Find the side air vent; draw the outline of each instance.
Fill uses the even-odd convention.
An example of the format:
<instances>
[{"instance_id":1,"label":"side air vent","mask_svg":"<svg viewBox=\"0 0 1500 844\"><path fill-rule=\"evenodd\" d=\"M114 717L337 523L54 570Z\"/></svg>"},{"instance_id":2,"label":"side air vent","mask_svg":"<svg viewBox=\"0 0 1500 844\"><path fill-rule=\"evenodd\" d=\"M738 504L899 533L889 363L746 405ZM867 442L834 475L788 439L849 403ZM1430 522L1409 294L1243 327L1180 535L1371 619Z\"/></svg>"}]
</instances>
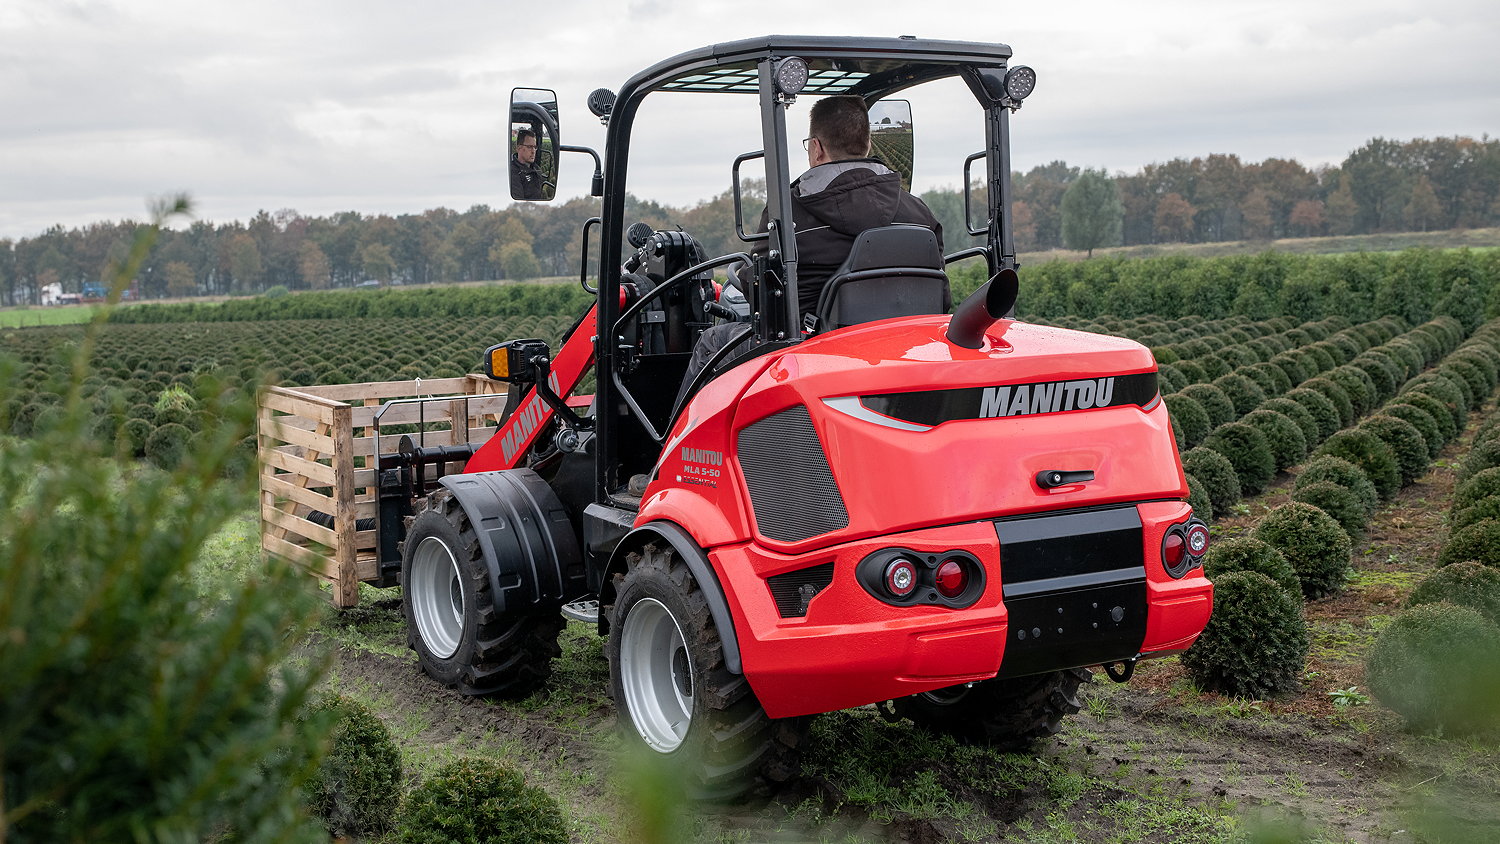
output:
<instances>
[{"instance_id":1,"label":"side air vent","mask_svg":"<svg viewBox=\"0 0 1500 844\"><path fill-rule=\"evenodd\" d=\"M805 616L811 599L832 582L835 565L831 562L769 577L768 583L780 615L784 618Z\"/></svg>"},{"instance_id":2,"label":"side air vent","mask_svg":"<svg viewBox=\"0 0 1500 844\"><path fill-rule=\"evenodd\" d=\"M759 533L767 538L788 542L800 541L848 527L848 514L806 407L799 405L749 425L740 432L738 439L738 457L746 479Z\"/></svg>"}]
</instances>

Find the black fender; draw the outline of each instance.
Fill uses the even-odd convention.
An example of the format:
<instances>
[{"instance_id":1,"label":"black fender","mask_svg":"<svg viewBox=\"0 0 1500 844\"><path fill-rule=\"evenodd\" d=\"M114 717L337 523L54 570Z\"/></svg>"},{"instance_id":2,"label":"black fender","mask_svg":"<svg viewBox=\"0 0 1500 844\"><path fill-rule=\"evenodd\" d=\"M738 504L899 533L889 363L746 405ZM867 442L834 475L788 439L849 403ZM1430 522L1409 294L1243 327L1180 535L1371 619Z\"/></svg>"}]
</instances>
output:
<instances>
[{"instance_id":1,"label":"black fender","mask_svg":"<svg viewBox=\"0 0 1500 844\"><path fill-rule=\"evenodd\" d=\"M491 582L496 612L526 612L557 608L586 591L583 561L578 537L567 511L552 488L531 469L513 469L444 476L438 482L451 492L474 526Z\"/></svg>"},{"instance_id":2,"label":"black fender","mask_svg":"<svg viewBox=\"0 0 1500 844\"><path fill-rule=\"evenodd\" d=\"M678 525L665 521L655 521L635 528L620 541L611 554L600 591L600 607L614 603L614 574L626 572L626 558L629 553L639 552L644 546L657 540L664 541L674 549L689 568L703 594L720 637L724 653L725 666L732 674L743 674L736 629L726 596L711 563L704 552L690 535ZM607 621L601 613L600 622L600 633L607 632Z\"/></svg>"}]
</instances>

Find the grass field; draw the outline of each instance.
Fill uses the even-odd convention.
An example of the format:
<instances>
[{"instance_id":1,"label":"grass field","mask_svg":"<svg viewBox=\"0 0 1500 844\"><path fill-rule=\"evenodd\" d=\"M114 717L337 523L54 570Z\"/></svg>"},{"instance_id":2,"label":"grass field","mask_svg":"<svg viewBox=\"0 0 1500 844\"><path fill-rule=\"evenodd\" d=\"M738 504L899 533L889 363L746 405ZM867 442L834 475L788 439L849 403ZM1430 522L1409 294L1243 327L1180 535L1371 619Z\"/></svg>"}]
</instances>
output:
<instances>
[{"instance_id":1,"label":"grass field","mask_svg":"<svg viewBox=\"0 0 1500 844\"><path fill-rule=\"evenodd\" d=\"M0 309L0 328L7 328L82 324L88 321L95 312L94 306L84 305L72 305L41 308L29 307Z\"/></svg>"}]
</instances>

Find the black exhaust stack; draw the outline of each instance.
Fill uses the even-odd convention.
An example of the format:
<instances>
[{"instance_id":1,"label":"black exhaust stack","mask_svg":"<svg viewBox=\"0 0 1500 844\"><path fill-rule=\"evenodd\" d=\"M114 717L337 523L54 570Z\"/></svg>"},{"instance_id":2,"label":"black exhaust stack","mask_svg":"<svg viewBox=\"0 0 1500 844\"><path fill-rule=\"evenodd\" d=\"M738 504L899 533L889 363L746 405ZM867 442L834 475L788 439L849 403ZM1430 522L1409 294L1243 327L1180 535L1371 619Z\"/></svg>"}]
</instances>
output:
<instances>
[{"instance_id":1,"label":"black exhaust stack","mask_svg":"<svg viewBox=\"0 0 1500 844\"><path fill-rule=\"evenodd\" d=\"M991 279L969 296L956 310L950 321L946 334L947 339L955 345L971 349L980 349L986 331L994 322L1009 314L1015 304L1018 293L1018 275L1014 269L1008 267L1002 269Z\"/></svg>"}]
</instances>

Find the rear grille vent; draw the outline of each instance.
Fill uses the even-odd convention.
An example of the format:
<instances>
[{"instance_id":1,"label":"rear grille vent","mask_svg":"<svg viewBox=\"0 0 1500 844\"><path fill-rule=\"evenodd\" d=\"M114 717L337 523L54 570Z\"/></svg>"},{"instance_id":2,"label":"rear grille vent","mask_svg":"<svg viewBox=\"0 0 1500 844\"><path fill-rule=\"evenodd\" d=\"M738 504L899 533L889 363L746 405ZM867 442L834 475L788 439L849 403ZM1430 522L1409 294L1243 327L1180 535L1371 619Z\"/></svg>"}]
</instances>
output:
<instances>
[{"instance_id":1,"label":"rear grille vent","mask_svg":"<svg viewBox=\"0 0 1500 844\"><path fill-rule=\"evenodd\" d=\"M768 583L780 615L784 618L805 616L811 599L832 582L835 565L831 562L769 577Z\"/></svg>"},{"instance_id":2,"label":"rear grille vent","mask_svg":"<svg viewBox=\"0 0 1500 844\"><path fill-rule=\"evenodd\" d=\"M806 407L799 405L751 424L739 432L738 455L748 486L759 533L767 538L787 542L799 541L848 527L848 514Z\"/></svg>"}]
</instances>

